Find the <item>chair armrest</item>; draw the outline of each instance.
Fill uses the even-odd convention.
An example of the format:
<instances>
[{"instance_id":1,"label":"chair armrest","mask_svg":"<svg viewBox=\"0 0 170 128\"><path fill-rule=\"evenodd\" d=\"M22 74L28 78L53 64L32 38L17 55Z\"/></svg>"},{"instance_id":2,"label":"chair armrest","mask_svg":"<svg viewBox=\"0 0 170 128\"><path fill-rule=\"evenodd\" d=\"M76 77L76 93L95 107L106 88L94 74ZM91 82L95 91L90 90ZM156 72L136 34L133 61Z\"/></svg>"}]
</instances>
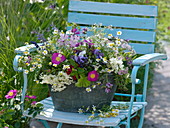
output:
<instances>
[{"instance_id":1,"label":"chair armrest","mask_svg":"<svg viewBox=\"0 0 170 128\"><path fill-rule=\"evenodd\" d=\"M15 49L15 53L19 54L23 54L24 50L25 51L31 52L36 51L37 48L36 47L34 44L29 44L31 45L22 46L18 48ZM43 45L43 43L38 43L39 46Z\"/></svg>"},{"instance_id":2,"label":"chair armrest","mask_svg":"<svg viewBox=\"0 0 170 128\"><path fill-rule=\"evenodd\" d=\"M158 60L167 60L167 55L158 53L153 53L151 54L147 54L139 57L134 60L133 60L132 64L136 66L143 66L153 61Z\"/></svg>"}]
</instances>

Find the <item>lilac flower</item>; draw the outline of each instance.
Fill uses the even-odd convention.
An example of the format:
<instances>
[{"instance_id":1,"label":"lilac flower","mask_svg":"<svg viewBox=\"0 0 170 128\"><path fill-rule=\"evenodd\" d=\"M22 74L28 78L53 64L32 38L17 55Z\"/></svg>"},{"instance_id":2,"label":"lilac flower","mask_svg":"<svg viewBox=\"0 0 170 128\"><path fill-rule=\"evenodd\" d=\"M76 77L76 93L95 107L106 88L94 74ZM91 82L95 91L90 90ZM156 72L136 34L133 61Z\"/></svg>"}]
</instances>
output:
<instances>
[{"instance_id":1,"label":"lilac flower","mask_svg":"<svg viewBox=\"0 0 170 128\"><path fill-rule=\"evenodd\" d=\"M106 83L106 87L110 88L114 85L113 84L109 83Z\"/></svg>"},{"instance_id":2,"label":"lilac flower","mask_svg":"<svg viewBox=\"0 0 170 128\"><path fill-rule=\"evenodd\" d=\"M127 68L123 70L121 70L117 73L120 75L123 75L128 73L128 68Z\"/></svg>"},{"instance_id":3,"label":"lilac flower","mask_svg":"<svg viewBox=\"0 0 170 128\"><path fill-rule=\"evenodd\" d=\"M53 53L52 58L52 63L55 64L59 65L61 62L65 61L66 57L65 59L65 56L59 53Z\"/></svg>"},{"instance_id":4,"label":"lilac flower","mask_svg":"<svg viewBox=\"0 0 170 128\"><path fill-rule=\"evenodd\" d=\"M60 38L56 41L58 42L60 46L65 45L67 45L68 42L67 41L69 37L67 34L60 33Z\"/></svg>"},{"instance_id":5,"label":"lilac flower","mask_svg":"<svg viewBox=\"0 0 170 128\"><path fill-rule=\"evenodd\" d=\"M111 92L111 89L109 88L105 88L105 92L107 93Z\"/></svg>"},{"instance_id":6,"label":"lilac flower","mask_svg":"<svg viewBox=\"0 0 170 128\"><path fill-rule=\"evenodd\" d=\"M17 92L17 90L10 90L6 96L4 97L7 99L12 99L16 96Z\"/></svg>"},{"instance_id":7,"label":"lilac flower","mask_svg":"<svg viewBox=\"0 0 170 128\"><path fill-rule=\"evenodd\" d=\"M88 74L88 78L86 78L90 81L97 81L99 76L98 72L94 70L94 71L89 72Z\"/></svg>"},{"instance_id":8,"label":"lilac flower","mask_svg":"<svg viewBox=\"0 0 170 128\"><path fill-rule=\"evenodd\" d=\"M31 34L36 34L38 33L34 30L35 31L31 31Z\"/></svg>"},{"instance_id":9,"label":"lilac flower","mask_svg":"<svg viewBox=\"0 0 170 128\"><path fill-rule=\"evenodd\" d=\"M54 4L52 4L48 7L51 9L55 9L56 5Z\"/></svg>"},{"instance_id":10,"label":"lilac flower","mask_svg":"<svg viewBox=\"0 0 170 128\"><path fill-rule=\"evenodd\" d=\"M42 40L44 42L48 40L45 39L43 34L38 34L37 36L38 40Z\"/></svg>"},{"instance_id":11,"label":"lilac flower","mask_svg":"<svg viewBox=\"0 0 170 128\"><path fill-rule=\"evenodd\" d=\"M124 43L120 46L123 48L129 50L131 50L131 46L129 44L125 43Z\"/></svg>"}]
</instances>

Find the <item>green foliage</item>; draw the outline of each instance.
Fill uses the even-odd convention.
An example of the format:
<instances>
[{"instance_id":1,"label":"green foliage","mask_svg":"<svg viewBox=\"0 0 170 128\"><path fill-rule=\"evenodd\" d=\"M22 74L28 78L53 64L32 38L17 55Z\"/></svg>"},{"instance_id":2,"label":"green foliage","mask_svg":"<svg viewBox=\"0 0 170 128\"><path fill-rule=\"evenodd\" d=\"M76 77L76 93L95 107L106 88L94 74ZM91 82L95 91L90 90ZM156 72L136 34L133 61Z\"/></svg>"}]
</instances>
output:
<instances>
[{"instance_id":1,"label":"green foliage","mask_svg":"<svg viewBox=\"0 0 170 128\"><path fill-rule=\"evenodd\" d=\"M80 87L88 87L89 86L91 82L86 79L88 78L84 76L80 76L80 79L79 77L77 84L76 82L75 86Z\"/></svg>"},{"instance_id":2,"label":"green foliage","mask_svg":"<svg viewBox=\"0 0 170 128\"><path fill-rule=\"evenodd\" d=\"M14 51L14 49L22 45L25 45L24 42L27 41L35 40L37 38L34 33L37 31L42 31L47 30L49 25L54 24L59 28L64 29L67 13L67 9L68 1L60 0L54 0L46 1L43 3L32 3L34 4L29 3L29 0L24 1L22 0L12 0L8 1L4 0L1 0L0 5L0 61L0 67L3 67L3 72L5 73L5 77L3 79L4 82L1 82L0 85L1 90L0 93L0 99L4 100L4 96L6 92L12 88L20 89L22 85L23 81L22 80L22 73L20 74L16 73L13 69L13 63L12 63L15 56ZM29 82L29 85L34 85L32 78ZM15 75L15 79L9 80L14 77ZM50 7L55 7L53 8L48 8Z\"/></svg>"},{"instance_id":3,"label":"green foliage","mask_svg":"<svg viewBox=\"0 0 170 128\"><path fill-rule=\"evenodd\" d=\"M11 128L28 128L29 119L31 118L25 117L23 116L23 112L22 108L23 104L21 101L21 91L17 91L17 95L12 98L6 99L3 101L0 100L0 128L4 128L5 126ZM33 102L33 99L37 98L35 97L36 98L28 98L25 101L27 105L28 108L29 106L28 114L32 115L34 117L42 111L43 107L44 106L40 103ZM9 94L10 93L6 94L9 95Z\"/></svg>"}]
</instances>

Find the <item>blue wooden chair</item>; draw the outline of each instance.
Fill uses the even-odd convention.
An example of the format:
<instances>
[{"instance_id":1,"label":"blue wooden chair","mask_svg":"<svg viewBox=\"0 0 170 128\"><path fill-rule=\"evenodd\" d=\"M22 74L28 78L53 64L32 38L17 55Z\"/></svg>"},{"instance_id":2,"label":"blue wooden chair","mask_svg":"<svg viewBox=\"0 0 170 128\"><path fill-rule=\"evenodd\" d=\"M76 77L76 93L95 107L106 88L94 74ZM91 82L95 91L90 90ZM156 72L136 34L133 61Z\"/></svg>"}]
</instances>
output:
<instances>
[{"instance_id":1,"label":"blue wooden chair","mask_svg":"<svg viewBox=\"0 0 170 128\"><path fill-rule=\"evenodd\" d=\"M157 6L139 5L122 4L110 3L94 2L84 1L76 1L70 0L68 18L68 22L73 22L84 26L86 25L90 25L102 23L103 26L107 26L111 25L117 29L107 30L105 31L115 36L117 31L122 31L123 34L120 37L120 38L138 42L139 43L131 43L131 44L135 51L139 54L144 54L138 58L133 61L134 68L133 68L131 76L132 86L131 94L124 94L116 93L115 95L121 96L125 96L130 97L130 101L128 102L130 106L128 110L120 112L119 116L116 117L106 118L104 122L98 125L95 121L89 123L85 123L86 118L87 120L88 115L83 115L76 113L63 112L54 110L53 104L51 98L49 97L40 102L44 104L44 113L47 115L39 115L35 117L35 118L40 120L46 128L49 128L47 121L59 122L57 128L62 128L62 123L77 124L75 125L103 126L119 128L120 125L124 125L128 128L130 128L130 122L132 118L136 116L138 111L140 110L140 120L138 128L142 128L144 118L145 106L147 105L146 98L147 85L149 68L149 63L156 60L163 60L168 58L165 54L154 53L154 44L152 44L155 40L156 32L155 32L157 21L156 17L157 15ZM136 86L140 83L140 80L136 78L139 68L145 66L145 71L143 89L143 94L136 94L135 91ZM17 54L14 60L14 69L18 72L18 59L23 52L27 46L22 46L24 47L17 48L16 51ZM24 83L22 99L24 101L25 94L27 86L27 76L28 75L24 74ZM34 51L36 49L34 45L29 45L29 47L32 47L31 51ZM125 102L112 101L112 104L125 103ZM25 112L25 116L30 116ZM140 42L146 42L143 44Z\"/></svg>"}]
</instances>

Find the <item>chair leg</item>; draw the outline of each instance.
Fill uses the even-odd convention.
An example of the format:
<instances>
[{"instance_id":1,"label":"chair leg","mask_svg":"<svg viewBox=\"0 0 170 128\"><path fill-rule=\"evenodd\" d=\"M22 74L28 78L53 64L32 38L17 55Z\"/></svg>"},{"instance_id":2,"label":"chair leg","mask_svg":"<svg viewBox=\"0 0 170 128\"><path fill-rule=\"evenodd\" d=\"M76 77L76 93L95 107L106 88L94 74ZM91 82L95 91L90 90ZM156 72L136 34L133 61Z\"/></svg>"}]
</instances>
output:
<instances>
[{"instance_id":1,"label":"chair leg","mask_svg":"<svg viewBox=\"0 0 170 128\"><path fill-rule=\"evenodd\" d=\"M62 128L62 123L58 123L57 127L55 128Z\"/></svg>"},{"instance_id":2,"label":"chair leg","mask_svg":"<svg viewBox=\"0 0 170 128\"><path fill-rule=\"evenodd\" d=\"M39 119L38 121L39 121L43 124L45 128L50 128L50 127L47 122L48 121Z\"/></svg>"},{"instance_id":3,"label":"chair leg","mask_svg":"<svg viewBox=\"0 0 170 128\"><path fill-rule=\"evenodd\" d=\"M140 121L138 127L138 128L142 128L144 120L145 108L144 106L141 110L140 117Z\"/></svg>"}]
</instances>

